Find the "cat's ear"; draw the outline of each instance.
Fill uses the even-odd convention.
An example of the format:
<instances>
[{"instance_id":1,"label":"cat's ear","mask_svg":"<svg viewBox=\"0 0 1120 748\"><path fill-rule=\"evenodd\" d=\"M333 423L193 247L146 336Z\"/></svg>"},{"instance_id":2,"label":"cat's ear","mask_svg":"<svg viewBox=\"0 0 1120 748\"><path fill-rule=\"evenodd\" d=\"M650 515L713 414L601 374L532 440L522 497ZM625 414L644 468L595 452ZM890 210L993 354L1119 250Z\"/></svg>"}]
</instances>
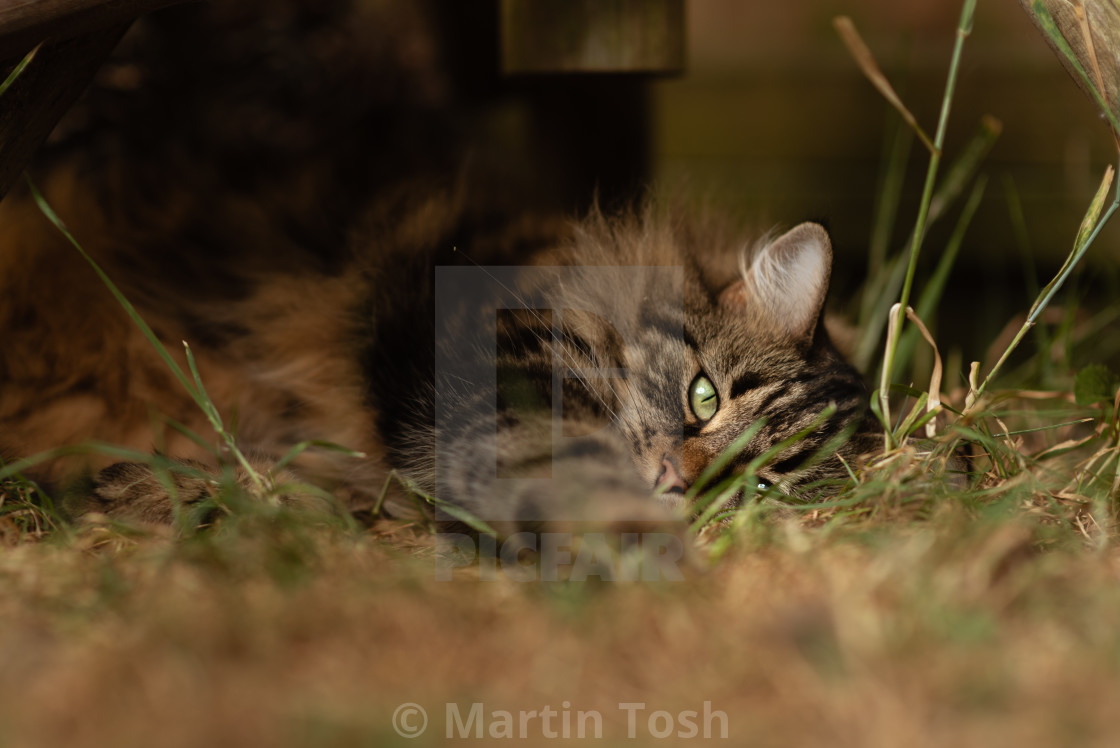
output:
<instances>
[{"instance_id":1,"label":"cat's ear","mask_svg":"<svg viewBox=\"0 0 1120 748\"><path fill-rule=\"evenodd\" d=\"M757 253L746 269L742 279L734 283L721 293L720 304L745 307L786 336L800 339L812 336L823 307L831 270L832 252L828 234L819 224L803 223L784 234Z\"/></svg>"}]
</instances>

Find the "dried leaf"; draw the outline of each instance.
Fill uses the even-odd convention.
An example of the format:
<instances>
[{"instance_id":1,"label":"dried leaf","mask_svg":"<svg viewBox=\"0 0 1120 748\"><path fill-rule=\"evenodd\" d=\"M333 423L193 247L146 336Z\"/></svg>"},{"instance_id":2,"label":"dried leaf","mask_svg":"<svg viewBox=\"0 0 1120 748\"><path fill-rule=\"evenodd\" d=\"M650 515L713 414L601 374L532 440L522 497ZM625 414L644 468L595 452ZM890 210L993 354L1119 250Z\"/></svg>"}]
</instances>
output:
<instances>
[{"instance_id":1,"label":"dried leaf","mask_svg":"<svg viewBox=\"0 0 1120 748\"><path fill-rule=\"evenodd\" d=\"M919 125L915 117L903 103L878 65L871 51L859 34L850 17L840 16L834 19L833 24L861 70L873 85L899 113L931 153L937 150L932 140Z\"/></svg>"},{"instance_id":2,"label":"dried leaf","mask_svg":"<svg viewBox=\"0 0 1120 748\"><path fill-rule=\"evenodd\" d=\"M1018 0L1076 82L1095 101L1110 124L1120 148L1120 0Z\"/></svg>"}]
</instances>

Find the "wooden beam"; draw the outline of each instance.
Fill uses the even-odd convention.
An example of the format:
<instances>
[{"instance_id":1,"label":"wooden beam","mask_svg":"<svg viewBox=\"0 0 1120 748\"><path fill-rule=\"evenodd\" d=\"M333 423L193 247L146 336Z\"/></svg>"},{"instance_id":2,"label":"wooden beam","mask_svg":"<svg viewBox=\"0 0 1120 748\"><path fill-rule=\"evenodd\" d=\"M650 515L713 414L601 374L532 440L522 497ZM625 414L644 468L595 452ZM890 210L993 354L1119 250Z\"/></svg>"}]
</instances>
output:
<instances>
[{"instance_id":1,"label":"wooden beam","mask_svg":"<svg viewBox=\"0 0 1120 748\"><path fill-rule=\"evenodd\" d=\"M110 27L126 24L143 14L156 9L181 2L183 0L0 0L0 62L21 57L47 38L60 41Z\"/></svg>"},{"instance_id":2,"label":"wooden beam","mask_svg":"<svg viewBox=\"0 0 1120 748\"><path fill-rule=\"evenodd\" d=\"M20 176L34 153L45 140L58 121L86 87L98 69L111 52L130 24L126 23L61 41L43 43L19 76L11 84L0 99L0 200Z\"/></svg>"},{"instance_id":3,"label":"wooden beam","mask_svg":"<svg viewBox=\"0 0 1120 748\"><path fill-rule=\"evenodd\" d=\"M502 69L505 74L568 73L672 73L681 71L684 64L684 0L502 0L500 7Z\"/></svg>"}]
</instances>

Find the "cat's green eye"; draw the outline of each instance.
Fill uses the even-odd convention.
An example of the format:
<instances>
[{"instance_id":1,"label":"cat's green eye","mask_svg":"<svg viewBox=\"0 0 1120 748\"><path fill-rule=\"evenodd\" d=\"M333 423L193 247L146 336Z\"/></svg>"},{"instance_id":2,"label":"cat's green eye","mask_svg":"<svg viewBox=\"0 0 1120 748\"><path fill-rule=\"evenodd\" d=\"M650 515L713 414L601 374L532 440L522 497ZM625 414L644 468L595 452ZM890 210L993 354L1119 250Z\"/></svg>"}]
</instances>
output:
<instances>
[{"instance_id":1,"label":"cat's green eye","mask_svg":"<svg viewBox=\"0 0 1120 748\"><path fill-rule=\"evenodd\" d=\"M694 415L701 421L707 422L715 415L719 407L719 401L718 394L712 382L705 375L701 374L692 381L689 390L689 405Z\"/></svg>"}]
</instances>

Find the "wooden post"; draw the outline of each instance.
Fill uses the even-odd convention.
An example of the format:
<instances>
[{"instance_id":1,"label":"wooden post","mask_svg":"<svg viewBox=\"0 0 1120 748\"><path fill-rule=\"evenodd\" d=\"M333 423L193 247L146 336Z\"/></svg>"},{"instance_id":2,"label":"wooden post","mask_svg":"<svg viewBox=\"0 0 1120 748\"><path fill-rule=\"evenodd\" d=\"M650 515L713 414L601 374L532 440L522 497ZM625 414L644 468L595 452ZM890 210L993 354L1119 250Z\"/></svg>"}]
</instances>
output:
<instances>
[{"instance_id":1,"label":"wooden post","mask_svg":"<svg viewBox=\"0 0 1120 748\"><path fill-rule=\"evenodd\" d=\"M683 0L503 0L500 5L502 69L505 74L578 72L651 73L679 72L684 66L684 20Z\"/></svg>"}]
</instances>

